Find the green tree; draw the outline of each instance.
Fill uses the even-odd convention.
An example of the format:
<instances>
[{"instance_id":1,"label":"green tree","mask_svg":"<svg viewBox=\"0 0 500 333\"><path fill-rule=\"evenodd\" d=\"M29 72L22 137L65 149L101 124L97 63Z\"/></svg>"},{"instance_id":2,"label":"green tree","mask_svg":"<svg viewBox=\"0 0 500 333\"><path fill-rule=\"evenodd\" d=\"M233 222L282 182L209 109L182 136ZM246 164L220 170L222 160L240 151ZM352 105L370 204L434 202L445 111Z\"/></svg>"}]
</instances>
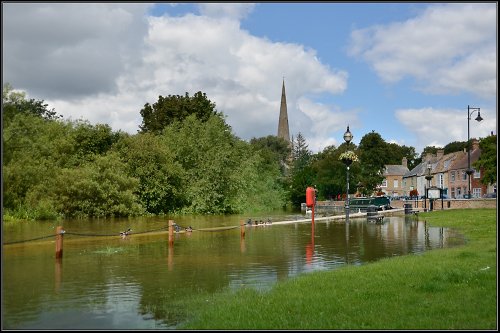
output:
<instances>
[{"instance_id":1,"label":"green tree","mask_svg":"<svg viewBox=\"0 0 500 333\"><path fill-rule=\"evenodd\" d=\"M389 164L387 159L389 147L379 134L373 131L363 136L358 147L359 156L361 169L358 178L362 180L364 191L371 193L383 182L383 174L386 164Z\"/></svg>"},{"instance_id":2,"label":"green tree","mask_svg":"<svg viewBox=\"0 0 500 333\"><path fill-rule=\"evenodd\" d=\"M270 165L275 164L275 163L279 166L283 176L285 175L288 159L291 153L290 148L288 143L285 139L272 135L267 136L259 138L251 138L250 143L255 150L260 152L260 154L264 159L264 163Z\"/></svg>"},{"instance_id":3,"label":"green tree","mask_svg":"<svg viewBox=\"0 0 500 333\"><path fill-rule=\"evenodd\" d=\"M31 99L27 100L25 92L16 92L10 84L8 83L3 85L2 100L2 119L4 123L4 126L12 120L16 114L31 114L47 120L56 120L62 118L62 115L58 115L53 108L49 110L48 104L44 103L44 100L39 100Z\"/></svg>"},{"instance_id":4,"label":"green tree","mask_svg":"<svg viewBox=\"0 0 500 333\"><path fill-rule=\"evenodd\" d=\"M114 147L116 148L127 167L129 175L139 180L139 187L137 192L140 199L141 204L148 213L157 215L176 211L184 205L184 194L182 181L184 172L180 164L176 162L176 156L169 148L161 138L150 133L140 133L133 136L127 137Z\"/></svg>"},{"instance_id":5,"label":"green tree","mask_svg":"<svg viewBox=\"0 0 500 333\"><path fill-rule=\"evenodd\" d=\"M465 141L454 141L444 146L444 155L455 152L462 151L467 148L467 142Z\"/></svg>"},{"instance_id":6,"label":"green tree","mask_svg":"<svg viewBox=\"0 0 500 333\"><path fill-rule=\"evenodd\" d=\"M313 170L311 166L312 157L312 153L309 149L305 137L299 132L296 138L292 140L292 163L287 183L287 188L290 202L294 208L300 208L301 203L305 202L305 194L307 186L313 186L316 178Z\"/></svg>"},{"instance_id":7,"label":"green tree","mask_svg":"<svg viewBox=\"0 0 500 333\"><path fill-rule=\"evenodd\" d=\"M311 164L311 167L316 178L315 183L317 191L318 200L335 199L340 194L345 193L346 183L346 174L345 165L339 160L340 150L333 146L328 146L321 152L316 155Z\"/></svg>"},{"instance_id":8,"label":"green tree","mask_svg":"<svg viewBox=\"0 0 500 333\"><path fill-rule=\"evenodd\" d=\"M479 141L479 146L481 150L481 154L478 160L473 163L474 168L479 169L483 168L483 176L481 182L486 185L492 184L496 183L497 179L497 135L491 135Z\"/></svg>"},{"instance_id":9,"label":"green tree","mask_svg":"<svg viewBox=\"0 0 500 333\"><path fill-rule=\"evenodd\" d=\"M50 198L56 207L56 209L67 217L83 218L92 217L120 217L142 215L144 211L136 194L140 182L135 178L128 176L127 167L120 159L117 153L109 153L105 155L98 155L95 160L74 168L66 168L61 170L53 180L45 183L43 187L39 186L34 188L28 199L34 202L43 198Z\"/></svg>"},{"instance_id":10,"label":"green tree","mask_svg":"<svg viewBox=\"0 0 500 333\"><path fill-rule=\"evenodd\" d=\"M191 97L186 91L185 96L175 95L168 95L166 98L160 95L157 102L152 105L146 103L143 109L139 110L143 119L139 129L143 132L150 132L158 134L168 125L172 124L175 121L181 121L185 119L190 115L194 115L198 119L205 123L212 115L221 115L215 110L216 105L207 98L206 94L199 91Z\"/></svg>"}]
</instances>

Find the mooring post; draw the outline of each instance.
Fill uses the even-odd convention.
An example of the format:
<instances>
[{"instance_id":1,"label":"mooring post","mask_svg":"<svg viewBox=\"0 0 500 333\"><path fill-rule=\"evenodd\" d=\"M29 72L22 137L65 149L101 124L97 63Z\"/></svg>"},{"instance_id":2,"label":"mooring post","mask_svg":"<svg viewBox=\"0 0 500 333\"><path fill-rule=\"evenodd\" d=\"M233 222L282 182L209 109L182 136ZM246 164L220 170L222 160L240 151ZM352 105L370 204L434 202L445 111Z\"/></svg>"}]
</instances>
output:
<instances>
[{"instance_id":1,"label":"mooring post","mask_svg":"<svg viewBox=\"0 0 500 333\"><path fill-rule=\"evenodd\" d=\"M56 259L61 258L62 258L63 250L63 237L64 231L62 226L58 226L56 229L56 251L55 255Z\"/></svg>"},{"instance_id":2,"label":"mooring post","mask_svg":"<svg viewBox=\"0 0 500 333\"><path fill-rule=\"evenodd\" d=\"M241 238L244 238L245 236L245 225L243 220L240 220L240 234Z\"/></svg>"},{"instance_id":3,"label":"mooring post","mask_svg":"<svg viewBox=\"0 0 500 333\"><path fill-rule=\"evenodd\" d=\"M169 246L172 246L174 242L174 236L173 238L174 228L174 222L173 220L169 220Z\"/></svg>"}]
</instances>

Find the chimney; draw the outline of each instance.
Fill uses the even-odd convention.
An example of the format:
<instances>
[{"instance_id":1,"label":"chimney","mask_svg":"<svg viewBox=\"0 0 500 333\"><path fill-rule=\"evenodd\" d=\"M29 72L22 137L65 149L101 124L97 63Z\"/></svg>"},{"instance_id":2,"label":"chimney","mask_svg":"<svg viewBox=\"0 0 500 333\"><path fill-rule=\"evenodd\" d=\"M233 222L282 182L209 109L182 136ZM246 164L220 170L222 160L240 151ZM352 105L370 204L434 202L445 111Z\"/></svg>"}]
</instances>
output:
<instances>
[{"instance_id":1,"label":"chimney","mask_svg":"<svg viewBox=\"0 0 500 333\"><path fill-rule=\"evenodd\" d=\"M407 159L408 158L404 157L402 159L402 166L406 168L407 168Z\"/></svg>"},{"instance_id":2,"label":"chimney","mask_svg":"<svg viewBox=\"0 0 500 333\"><path fill-rule=\"evenodd\" d=\"M479 149L479 141L475 139L473 139L472 142L472 151L475 151L473 150Z\"/></svg>"},{"instance_id":3,"label":"chimney","mask_svg":"<svg viewBox=\"0 0 500 333\"><path fill-rule=\"evenodd\" d=\"M438 160L442 158L444 154L444 149L440 149L438 150L437 151L436 156Z\"/></svg>"}]
</instances>

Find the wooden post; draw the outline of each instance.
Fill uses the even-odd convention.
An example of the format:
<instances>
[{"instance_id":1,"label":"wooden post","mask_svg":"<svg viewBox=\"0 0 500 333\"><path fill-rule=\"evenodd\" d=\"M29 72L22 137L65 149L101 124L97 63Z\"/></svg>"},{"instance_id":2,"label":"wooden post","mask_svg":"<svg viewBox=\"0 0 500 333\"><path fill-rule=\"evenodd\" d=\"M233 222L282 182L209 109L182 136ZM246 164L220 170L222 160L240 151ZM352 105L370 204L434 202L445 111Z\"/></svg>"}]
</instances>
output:
<instances>
[{"instance_id":1,"label":"wooden post","mask_svg":"<svg viewBox=\"0 0 500 333\"><path fill-rule=\"evenodd\" d=\"M61 258L62 258L63 250L63 237L64 231L62 226L58 226L56 229L56 251L55 255L56 259Z\"/></svg>"},{"instance_id":2,"label":"wooden post","mask_svg":"<svg viewBox=\"0 0 500 333\"><path fill-rule=\"evenodd\" d=\"M244 238L245 236L245 225L243 220L240 220L240 234L241 238Z\"/></svg>"},{"instance_id":3,"label":"wooden post","mask_svg":"<svg viewBox=\"0 0 500 333\"><path fill-rule=\"evenodd\" d=\"M174 226L173 228L174 222L173 220L169 220L169 246L173 246L174 240L173 236L174 230Z\"/></svg>"},{"instance_id":4,"label":"wooden post","mask_svg":"<svg viewBox=\"0 0 500 333\"><path fill-rule=\"evenodd\" d=\"M62 279L62 258L56 258L55 269L55 280L54 278L55 284L55 292L58 293L59 293Z\"/></svg>"}]
</instances>

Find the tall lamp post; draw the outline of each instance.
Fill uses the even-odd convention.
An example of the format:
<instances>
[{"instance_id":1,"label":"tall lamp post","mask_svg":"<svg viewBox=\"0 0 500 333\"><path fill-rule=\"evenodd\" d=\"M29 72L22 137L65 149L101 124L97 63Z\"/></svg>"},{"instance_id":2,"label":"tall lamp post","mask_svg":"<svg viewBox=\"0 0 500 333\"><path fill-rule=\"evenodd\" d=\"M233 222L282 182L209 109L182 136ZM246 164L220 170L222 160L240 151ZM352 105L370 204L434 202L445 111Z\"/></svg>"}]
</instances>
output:
<instances>
[{"instance_id":1,"label":"tall lamp post","mask_svg":"<svg viewBox=\"0 0 500 333\"><path fill-rule=\"evenodd\" d=\"M347 181L346 200L346 204L345 208L346 214L346 221L348 224L349 220L349 168L350 168L349 164L346 164L347 168ZM348 148L349 146L349 144L353 137L352 134L349 129L349 125L348 124L347 129L343 136L344 140L347 144Z\"/></svg>"},{"instance_id":2,"label":"tall lamp post","mask_svg":"<svg viewBox=\"0 0 500 333\"><path fill-rule=\"evenodd\" d=\"M472 198L471 197L471 176L474 172L475 171L471 168L470 155L470 122L472 114L477 111L478 113L477 117L474 119L479 122L483 120L483 119L480 114L480 108L474 107L470 107L468 104L468 128L467 126L468 136L467 144L468 148L468 167L466 171L466 172L468 176L468 199Z\"/></svg>"}]
</instances>

